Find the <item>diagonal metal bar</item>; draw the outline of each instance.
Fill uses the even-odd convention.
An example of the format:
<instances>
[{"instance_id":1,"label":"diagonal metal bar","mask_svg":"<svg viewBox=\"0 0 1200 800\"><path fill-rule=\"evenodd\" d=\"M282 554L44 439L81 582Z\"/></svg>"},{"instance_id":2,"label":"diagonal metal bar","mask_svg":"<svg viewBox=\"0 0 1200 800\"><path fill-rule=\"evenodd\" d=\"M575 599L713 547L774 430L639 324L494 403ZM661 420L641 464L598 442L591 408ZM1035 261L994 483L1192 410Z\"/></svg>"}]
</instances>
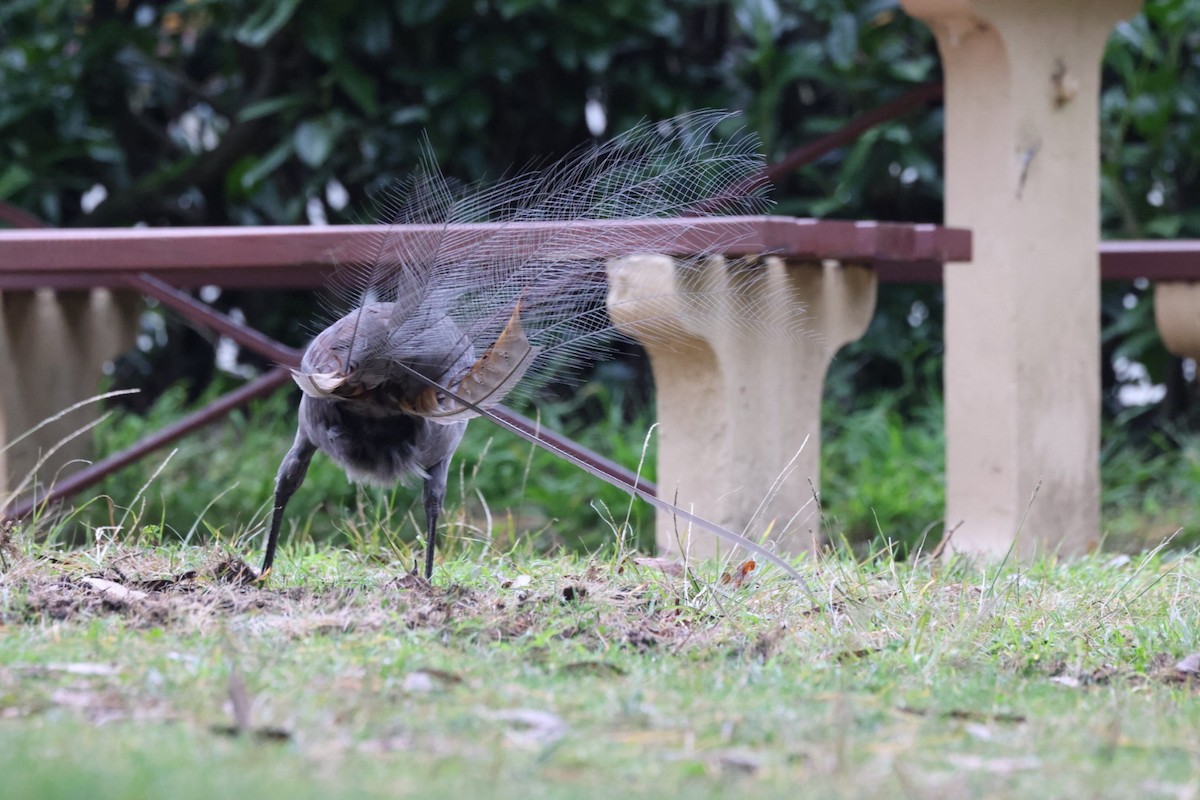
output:
<instances>
[{"instance_id":1,"label":"diagonal metal bar","mask_svg":"<svg viewBox=\"0 0 1200 800\"><path fill-rule=\"evenodd\" d=\"M879 124L894 120L918 107L939 99L943 96L943 83L931 82L916 87L890 102L859 115L836 130L789 152L784 158L769 165L763 172L763 178L771 182L776 182L791 172L814 161L831 151L851 143L868 130Z\"/></svg>"},{"instance_id":2,"label":"diagonal metal bar","mask_svg":"<svg viewBox=\"0 0 1200 800\"><path fill-rule=\"evenodd\" d=\"M220 312L203 302L159 279L147 273L126 277L126 283L146 296L152 297L190 321L204 325L228 337L238 344L266 358L274 360L278 364L294 368L299 365L301 354L299 350L287 346L263 334L259 331Z\"/></svg>"}]
</instances>

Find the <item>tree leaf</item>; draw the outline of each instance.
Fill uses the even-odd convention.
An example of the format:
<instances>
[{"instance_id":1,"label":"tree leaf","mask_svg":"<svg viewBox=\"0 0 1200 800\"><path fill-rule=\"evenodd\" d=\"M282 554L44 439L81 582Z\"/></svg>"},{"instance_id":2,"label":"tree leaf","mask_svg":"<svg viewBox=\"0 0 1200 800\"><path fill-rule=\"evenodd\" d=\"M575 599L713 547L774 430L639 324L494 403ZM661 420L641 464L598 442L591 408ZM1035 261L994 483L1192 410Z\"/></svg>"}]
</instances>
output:
<instances>
[{"instance_id":1,"label":"tree leaf","mask_svg":"<svg viewBox=\"0 0 1200 800\"><path fill-rule=\"evenodd\" d=\"M847 12L836 14L832 21L829 33L826 37L826 48L831 59L838 68L845 70L853 66L858 52L858 28L857 21L854 15Z\"/></svg>"},{"instance_id":2,"label":"tree leaf","mask_svg":"<svg viewBox=\"0 0 1200 800\"><path fill-rule=\"evenodd\" d=\"M240 43L249 47L259 48L272 38L292 17L301 0L278 0L278 2L264 3L245 21L235 34L235 39Z\"/></svg>"},{"instance_id":3,"label":"tree leaf","mask_svg":"<svg viewBox=\"0 0 1200 800\"><path fill-rule=\"evenodd\" d=\"M33 178L32 172L22 165L17 163L11 163L0 175L0 198L7 198L12 196L29 184Z\"/></svg>"},{"instance_id":4,"label":"tree leaf","mask_svg":"<svg viewBox=\"0 0 1200 800\"><path fill-rule=\"evenodd\" d=\"M293 152L292 141L284 140L254 165L246 169L241 175L240 182L243 189L248 190L259 183L287 160Z\"/></svg>"},{"instance_id":5,"label":"tree leaf","mask_svg":"<svg viewBox=\"0 0 1200 800\"><path fill-rule=\"evenodd\" d=\"M338 85L360 108L367 116L374 117L379 113L379 105L377 99L377 83L373 78L355 67L347 61L341 61L333 68L333 75Z\"/></svg>"},{"instance_id":6,"label":"tree leaf","mask_svg":"<svg viewBox=\"0 0 1200 800\"><path fill-rule=\"evenodd\" d=\"M298 126L293 136L296 155L307 165L311 167L316 167L322 165L332 151L335 138L334 126L326 119L305 121Z\"/></svg>"}]
</instances>

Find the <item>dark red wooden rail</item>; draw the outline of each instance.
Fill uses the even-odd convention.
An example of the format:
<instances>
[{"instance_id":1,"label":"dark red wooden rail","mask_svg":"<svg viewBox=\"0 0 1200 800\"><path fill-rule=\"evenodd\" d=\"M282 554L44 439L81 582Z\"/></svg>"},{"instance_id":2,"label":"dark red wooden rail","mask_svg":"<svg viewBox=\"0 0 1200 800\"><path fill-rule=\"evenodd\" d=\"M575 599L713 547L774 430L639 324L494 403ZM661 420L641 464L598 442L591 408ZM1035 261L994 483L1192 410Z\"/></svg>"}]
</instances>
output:
<instances>
[{"instance_id":1,"label":"dark red wooden rail","mask_svg":"<svg viewBox=\"0 0 1200 800\"><path fill-rule=\"evenodd\" d=\"M28 229L0 231L0 289L78 289L121 286L131 274L147 273L177 287L195 287L208 284L231 288L308 289L324 287L339 264L352 263L374 250L383 229L378 226L275 227L132 229ZM713 218L576 223L568 228L522 223L521 231L555 230L554 248L577 257L599 258L629 255L631 242L646 241L653 252L680 255L717 251L732 255L773 253L791 259L808 261L828 259L876 265L897 276L908 270L939 274L943 262L970 260L970 232L933 225L815 220L786 217L717 217ZM466 251L499 228L493 224L457 226L456 245ZM441 227L405 225L402 235L414 242L443 234Z\"/></svg>"}]
</instances>

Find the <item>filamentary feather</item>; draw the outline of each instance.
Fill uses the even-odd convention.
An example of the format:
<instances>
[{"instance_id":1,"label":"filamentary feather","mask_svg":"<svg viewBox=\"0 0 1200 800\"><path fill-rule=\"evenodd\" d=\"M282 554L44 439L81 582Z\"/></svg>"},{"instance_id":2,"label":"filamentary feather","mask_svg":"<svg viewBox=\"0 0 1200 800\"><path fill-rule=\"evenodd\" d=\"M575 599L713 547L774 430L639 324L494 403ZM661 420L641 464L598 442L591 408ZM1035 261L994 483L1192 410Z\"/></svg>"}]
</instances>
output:
<instances>
[{"instance_id":1,"label":"filamentary feather","mask_svg":"<svg viewBox=\"0 0 1200 800\"><path fill-rule=\"evenodd\" d=\"M296 438L279 471L262 575L272 566L285 506L302 481L313 454L321 449L354 479L390 484L408 477L421 477L426 518L426 578L432 574L437 529L450 461L471 416L486 416L503 399L552 375L558 378L602 357L617 336L605 306L604 262L616 255L661 252L685 257L696 278L663 293L661 308L652 297L639 300L636 315L647 324L683 303L690 314L750 326L769 326L785 336L796 321L764 319L754 291L727 292L727 282L710 282L705 259L737 244L736 233L698 252L679 253L675 235L653 221L682 215L699 221L712 214L756 215L767 207L757 140L742 130L723 140L715 134L733 115L705 110L657 123L643 123L601 145L582 148L562 160L491 184L463 189L445 180L429 157L388 203L376 247L348 270L347 312L313 339L294 377L303 390ZM670 507L674 511L795 573L785 562L744 537ZM743 287L760 279L754 262L726 265Z\"/></svg>"}]
</instances>

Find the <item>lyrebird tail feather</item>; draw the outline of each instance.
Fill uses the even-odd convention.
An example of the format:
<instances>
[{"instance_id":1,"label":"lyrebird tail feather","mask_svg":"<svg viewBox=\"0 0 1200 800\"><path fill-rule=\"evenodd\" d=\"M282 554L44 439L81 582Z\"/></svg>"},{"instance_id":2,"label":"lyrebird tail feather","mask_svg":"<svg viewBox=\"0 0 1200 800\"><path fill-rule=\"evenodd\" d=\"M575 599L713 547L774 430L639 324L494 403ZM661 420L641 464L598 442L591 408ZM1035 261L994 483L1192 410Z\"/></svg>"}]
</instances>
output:
<instances>
[{"instance_id":1,"label":"lyrebird tail feather","mask_svg":"<svg viewBox=\"0 0 1200 800\"><path fill-rule=\"evenodd\" d=\"M430 572L449 461L471 416L483 415L523 436L487 410L508 396L580 369L601 357L619 337L606 308L605 264L615 256L664 253L678 257L677 281L623 308L623 322L643 323L662 338L678 335L667 321L681 312L712 325L727 325L731 334L803 335L800 319L776 316L773 292L786 291L777 274L752 261L713 266L712 258L743 243L752 226L734 226L705 252L679 252L678 231L653 221L684 215L733 214L735 219L761 213L768 206L757 139L741 130L722 141L715 132L734 115L704 110L659 123L643 123L599 146L583 148L559 162L487 185L462 189L443 178L427 148L421 168L388 204L383 235L341 280L351 290L350 311L320 333L306 351L295 377L305 392L295 444L280 467L264 572L270 568L286 502L302 481L313 451L322 449L354 478L387 484L414 474L424 478L427 542L426 575ZM763 546L630 486L621 486L651 503L766 559L801 581L796 570ZM594 474L586 464L535 436L532 440Z\"/></svg>"}]
</instances>

